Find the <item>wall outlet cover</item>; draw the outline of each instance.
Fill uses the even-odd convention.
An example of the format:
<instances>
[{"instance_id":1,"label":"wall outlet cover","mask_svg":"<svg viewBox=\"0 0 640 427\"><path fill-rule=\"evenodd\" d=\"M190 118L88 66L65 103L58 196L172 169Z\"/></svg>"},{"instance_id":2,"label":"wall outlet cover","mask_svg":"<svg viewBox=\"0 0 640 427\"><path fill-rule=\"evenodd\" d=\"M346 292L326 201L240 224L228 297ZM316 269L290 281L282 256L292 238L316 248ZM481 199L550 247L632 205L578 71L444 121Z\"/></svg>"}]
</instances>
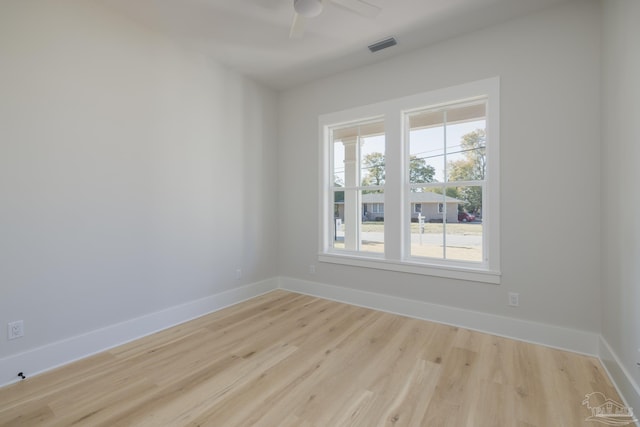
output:
<instances>
[{"instance_id":1,"label":"wall outlet cover","mask_svg":"<svg viewBox=\"0 0 640 427\"><path fill-rule=\"evenodd\" d=\"M24 322L21 320L17 321L11 322L8 323L8 339L11 340L19 338L23 336L24 336Z\"/></svg>"}]
</instances>

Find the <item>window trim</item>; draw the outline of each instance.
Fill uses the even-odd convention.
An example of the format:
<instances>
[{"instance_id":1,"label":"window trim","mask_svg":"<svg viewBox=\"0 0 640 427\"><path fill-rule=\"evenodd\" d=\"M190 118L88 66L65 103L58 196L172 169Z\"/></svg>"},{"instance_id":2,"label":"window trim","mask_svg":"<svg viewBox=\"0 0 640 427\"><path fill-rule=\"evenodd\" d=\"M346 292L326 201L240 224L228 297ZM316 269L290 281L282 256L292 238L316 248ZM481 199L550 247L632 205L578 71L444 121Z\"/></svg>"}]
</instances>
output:
<instances>
[{"instance_id":1,"label":"window trim","mask_svg":"<svg viewBox=\"0 0 640 427\"><path fill-rule=\"evenodd\" d=\"M397 261L383 258L381 254L373 253L366 253L366 255L344 251L340 251L345 253L338 254L334 252L318 254L318 261L328 263L399 272L471 281L493 284L500 284L501 272L463 266L426 264L420 260L413 260Z\"/></svg>"},{"instance_id":2,"label":"window trim","mask_svg":"<svg viewBox=\"0 0 640 427\"><path fill-rule=\"evenodd\" d=\"M320 166L319 193L321 214L319 230L319 248L318 261L367 268L387 270L487 283L499 284L501 279L500 262L500 221L499 132L500 128L499 105L499 76L477 81L323 115L319 116ZM483 205L483 238L487 239L483 263L411 257L405 248L407 239L403 224L407 221L405 213L412 208L403 189L408 185L403 176L405 170L406 136L403 130L405 113L415 110L480 99L487 98L486 129L489 140L487 147L487 176L485 180L485 192L487 203ZM332 248L329 241L329 232L334 215L329 215L330 169L333 160L331 156L329 128L376 119L383 117L388 141L400 136L397 149L386 149L387 162L385 190L385 202L400 209L385 210L385 253L381 254L353 252ZM400 236L393 239L387 239L387 230L401 231Z\"/></svg>"}]
</instances>

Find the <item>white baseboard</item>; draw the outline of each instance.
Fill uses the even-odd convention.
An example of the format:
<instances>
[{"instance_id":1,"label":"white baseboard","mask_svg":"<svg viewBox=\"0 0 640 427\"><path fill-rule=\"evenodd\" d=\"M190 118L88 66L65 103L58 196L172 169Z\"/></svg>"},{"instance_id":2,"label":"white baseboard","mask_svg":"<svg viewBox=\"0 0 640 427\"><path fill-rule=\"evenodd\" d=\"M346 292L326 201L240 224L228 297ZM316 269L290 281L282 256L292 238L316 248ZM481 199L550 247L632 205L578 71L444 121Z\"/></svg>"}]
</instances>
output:
<instances>
[{"instance_id":1,"label":"white baseboard","mask_svg":"<svg viewBox=\"0 0 640 427\"><path fill-rule=\"evenodd\" d=\"M229 290L197 300L186 303L83 334L0 359L0 387L18 381L17 373L24 372L26 376L32 376L89 356L190 320L271 291L278 288L278 280L273 278Z\"/></svg>"},{"instance_id":2,"label":"white baseboard","mask_svg":"<svg viewBox=\"0 0 640 427\"><path fill-rule=\"evenodd\" d=\"M369 292L286 277L280 277L280 288L291 291L383 311L460 327L555 348L593 356L598 356L599 335L596 333L566 328L481 312L468 310L420 301L411 300L394 296Z\"/></svg>"},{"instance_id":3,"label":"white baseboard","mask_svg":"<svg viewBox=\"0 0 640 427\"><path fill-rule=\"evenodd\" d=\"M551 347L599 357L623 399L625 405L640 411L640 388L605 339L598 334L485 313L386 295L286 277L279 277L243 286L83 334L0 359L0 387L18 381L17 372L23 372L28 376L35 375L179 324L280 288L286 290L411 317L452 325Z\"/></svg>"},{"instance_id":4,"label":"white baseboard","mask_svg":"<svg viewBox=\"0 0 640 427\"><path fill-rule=\"evenodd\" d=\"M640 408L640 387L621 362L619 358L608 343L605 338L601 336L600 341L599 356L602 363L613 382L618 392L624 401L624 405L633 409L637 419L639 418ZM635 424L640 427L640 422Z\"/></svg>"},{"instance_id":5,"label":"white baseboard","mask_svg":"<svg viewBox=\"0 0 640 427\"><path fill-rule=\"evenodd\" d=\"M407 299L389 295L375 293L285 277L279 279L281 289L359 306L460 327L514 339L592 356L599 358L627 407L634 408L636 414L640 414L640 388L605 339L600 334L496 315Z\"/></svg>"}]
</instances>

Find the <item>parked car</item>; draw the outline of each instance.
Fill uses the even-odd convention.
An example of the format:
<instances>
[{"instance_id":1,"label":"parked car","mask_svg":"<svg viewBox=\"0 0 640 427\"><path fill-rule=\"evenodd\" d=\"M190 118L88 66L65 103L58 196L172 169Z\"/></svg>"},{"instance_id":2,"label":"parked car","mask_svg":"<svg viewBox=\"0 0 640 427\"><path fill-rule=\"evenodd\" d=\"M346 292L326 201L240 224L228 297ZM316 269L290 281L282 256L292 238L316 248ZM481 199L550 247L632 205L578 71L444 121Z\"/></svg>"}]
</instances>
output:
<instances>
[{"instance_id":1,"label":"parked car","mask_svg":"<svg viewBox=\"0 0 640 427\"><path fill-rule=\"evenodd\" d=\"M467 213L467 212L462 211L458 213L458 221L461 222L471 222L475 220L475 215Z\"/></svg>"}]
</instances>

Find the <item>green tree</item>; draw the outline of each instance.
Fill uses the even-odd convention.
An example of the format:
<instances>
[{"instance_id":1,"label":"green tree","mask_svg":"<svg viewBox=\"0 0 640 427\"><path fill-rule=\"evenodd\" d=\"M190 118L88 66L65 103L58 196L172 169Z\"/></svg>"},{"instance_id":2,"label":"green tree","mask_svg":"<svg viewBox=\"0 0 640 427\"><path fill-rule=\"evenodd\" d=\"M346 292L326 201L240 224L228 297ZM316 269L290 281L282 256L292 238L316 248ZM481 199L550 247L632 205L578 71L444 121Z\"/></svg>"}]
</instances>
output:
<instances>
[{"instance_id":1,"label":"green tree","mask_svg":"<svg viewBox=\"0 0 640 427\"><path fill-rule=\"evenodd\" d=\"M430 165L427 165L425 160L414 155L410 156L410 166L409 171L410 179L410 183L424 183L433 182L435 173L436 172L434 167Z\"/></svg>"},{"instance_id":2,"label":"green tree","mask_svg":"<svg viewBox=\"0 0 640 427\"><path fill-rule=\"evenodd\" d=\"M465 158L448 162L448 181L481 181L485 179L486 173L486 134L484 129L478 129L463 136L460 142L462 152ZM464 208L469 212L479 212L482 208L482 188L479 186L470 186L468 187L460 187L458 191L459 198L465 201Z\"/></svg>"},{"instance_id":3,"label":"green tree","mask_svg":"<svg viewBox=\"0 0 640 427\"><path fill-rule=\"evenodd\" d=\"M451 197L457 199L461 199L461 196L457 187L446 187L446 191L445 192L447 197ZM442 195L443 192L441 188L434 188L429 191L433 191L434 193Z\"/></svg>"},{"instance_id":4,"label":"green tree","mask_svg":"<svg viewBox=\"0 0 640 427\"><path fill-rule=\"evenodd\" d=\"M365 169L367 173L362 179L362 186L380 186L385 184L385 159L383 153L374 152L364 156L363 161L363 173ZM424 183L433 182L435 174L435 169L433 166L426 164L426 160L414 156L410 156L410 167L409 171L411 183Z\"/></svg>"},{"instance_id":5,"label":"green tree","mask_svg":"<svg viewBox=\"0 0 640 427\"><path fill-rule=\"evenodd\" d=\"M364 156L363 161L363 169L366 169L367 175L362 178L362 186L380 186L385 184L385 161L384 154L378 152L374 152Z\"/></svg>"}]
</instances>

